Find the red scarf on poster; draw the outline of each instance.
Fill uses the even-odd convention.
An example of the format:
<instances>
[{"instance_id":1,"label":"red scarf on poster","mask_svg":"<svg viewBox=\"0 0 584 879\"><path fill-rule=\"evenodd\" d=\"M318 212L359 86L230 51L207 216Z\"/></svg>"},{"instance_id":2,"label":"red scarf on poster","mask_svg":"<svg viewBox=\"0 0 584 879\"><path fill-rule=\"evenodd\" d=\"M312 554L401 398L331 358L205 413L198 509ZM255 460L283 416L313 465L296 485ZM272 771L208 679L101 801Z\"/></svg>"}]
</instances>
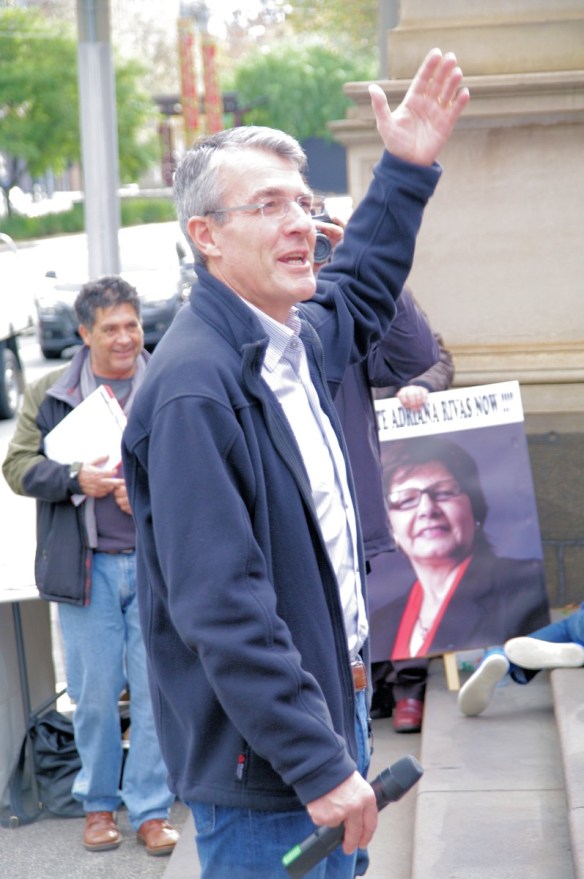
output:
<instances>
[{"instance_id":1,"label":"red scarf on poster","mask_svg":"<svg viewBox=\"0 0 584 879\"><path fill-rule=\"evenodd\" d=\"M405 659L411 656L409 644L422 606L423 591L420 583L417 579L412 588L402 616L390 659ZM471 555L460 564L455 577L426 636L424 641L416 655L423 656L429 651L436 632L446 610L471 560Z\"/></svg>"}]
</instances>

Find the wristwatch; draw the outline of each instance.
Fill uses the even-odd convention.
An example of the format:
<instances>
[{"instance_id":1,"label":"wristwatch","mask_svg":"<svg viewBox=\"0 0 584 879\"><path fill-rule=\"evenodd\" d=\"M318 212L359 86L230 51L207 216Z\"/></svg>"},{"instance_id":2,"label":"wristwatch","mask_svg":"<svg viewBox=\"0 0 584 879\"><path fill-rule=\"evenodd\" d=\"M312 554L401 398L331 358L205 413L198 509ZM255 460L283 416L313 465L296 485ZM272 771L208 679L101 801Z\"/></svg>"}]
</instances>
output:
<instances>
[{"instance_id":1,"label":"wristwatch","mask_svg":"<svg viewBox=\"0 0 584 879\"><path fill-rule=\"evenodd\" d=\"M82 462L74 462L69 469L67 488L71 495L79 494L83 494L78 477L82 466Z\"/></svg>"}]
</instances>

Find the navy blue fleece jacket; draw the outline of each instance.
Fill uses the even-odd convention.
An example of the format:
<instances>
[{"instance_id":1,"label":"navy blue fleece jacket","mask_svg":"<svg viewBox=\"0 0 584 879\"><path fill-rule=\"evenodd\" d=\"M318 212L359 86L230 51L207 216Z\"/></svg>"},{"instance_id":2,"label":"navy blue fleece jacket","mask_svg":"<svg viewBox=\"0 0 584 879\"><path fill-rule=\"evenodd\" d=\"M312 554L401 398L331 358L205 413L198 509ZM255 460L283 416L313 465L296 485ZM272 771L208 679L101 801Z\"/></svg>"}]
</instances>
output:
<instances>
[{"instance_id":1,"label":"navy blue fleece jacket","mask_svg":"<svg viewBox=\"0 0 584 879\"><path fill-rule=\"evenodd\" d=\"M125 473L137 528L139 605L148 658L155 718L172 789L183 799L270 810L297 808L336 787L355 770L354 693L338 588L314 510L309 482L294 436L280 406L260 374L267 340L258 319L236 294L200 268L190 298L155 351L130 414L123 447ZM301 332L314 385L345 450L332 400L348 365L365 357L371 345L387 331L412 260L415 240L425 204L438 181L439 167L415 167L383 154L368 193L354 213L332 263L320 272L315 297L300 306Z\"/></svg>"}]
</instances>

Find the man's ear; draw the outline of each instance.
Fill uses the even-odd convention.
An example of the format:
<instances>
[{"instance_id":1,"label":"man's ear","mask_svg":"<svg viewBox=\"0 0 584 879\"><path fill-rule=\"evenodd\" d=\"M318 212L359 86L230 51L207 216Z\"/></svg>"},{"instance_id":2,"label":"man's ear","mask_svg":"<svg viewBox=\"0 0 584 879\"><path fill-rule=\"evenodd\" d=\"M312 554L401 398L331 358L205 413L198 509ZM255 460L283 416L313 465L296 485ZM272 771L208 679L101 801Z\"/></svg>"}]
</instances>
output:
<instances>
[{"instance_id":1,"label":"man's ear","mask_svg":"<svg viewBox=\"0 0 584 879\"><path fill-rule=\"evenodd\" d=\"M207 258L221 255L221 251L215 239L216 226L209 217L203 216L193 216L188 221L187 227L190 237L200 252Z\"/></svg>"},{"instance_id":2,"label":"man's ear","mask_svg":"<svg viewBox=\"0 0 584 879\"><path fill-rule=\"evenodd\" d=\"M84 344L89 347L90 337L90 332L86 325L80 324L78 327L78 331L81 338Z\"/></svg>"}]
</instances>

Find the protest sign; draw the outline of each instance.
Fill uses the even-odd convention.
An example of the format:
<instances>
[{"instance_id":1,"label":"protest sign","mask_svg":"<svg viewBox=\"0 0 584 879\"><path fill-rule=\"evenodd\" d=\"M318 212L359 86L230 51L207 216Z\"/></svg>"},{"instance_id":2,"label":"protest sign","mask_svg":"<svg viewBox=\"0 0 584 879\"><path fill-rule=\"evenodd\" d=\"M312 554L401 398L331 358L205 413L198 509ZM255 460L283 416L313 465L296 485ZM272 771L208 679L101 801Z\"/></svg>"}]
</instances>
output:
<instances>
[{"instance_id":1,"label":"protest sign","mask_svg":"<svg viewBox=\"0 0 584 879\"><path fill-rule=\"evenodd\" d=\"M372 661L431 655L504 643L508 638L528 633L549 621L549 614L543 569L541 541L518 382L501 383L432 393L422 410L415 412L404 409L396 398L376 402L389 523L399 549L373 559L369 583Z\"/></svg>"}]
</instances>

